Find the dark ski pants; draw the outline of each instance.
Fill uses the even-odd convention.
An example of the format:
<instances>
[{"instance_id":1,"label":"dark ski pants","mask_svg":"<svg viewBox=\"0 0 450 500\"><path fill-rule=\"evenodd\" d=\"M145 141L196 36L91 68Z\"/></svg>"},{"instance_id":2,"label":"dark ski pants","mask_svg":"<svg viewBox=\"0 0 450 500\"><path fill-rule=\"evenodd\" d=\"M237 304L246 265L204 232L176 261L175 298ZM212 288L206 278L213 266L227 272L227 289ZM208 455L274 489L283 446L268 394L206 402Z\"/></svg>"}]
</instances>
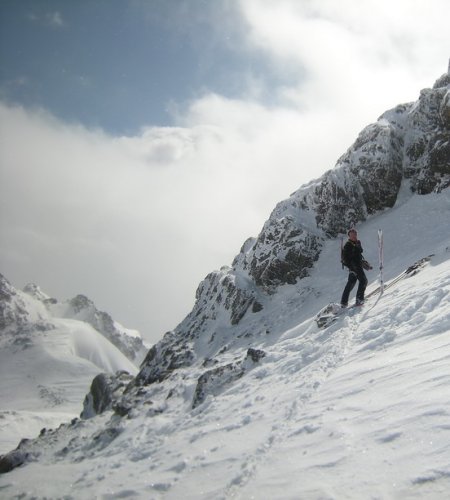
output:
<instances>
[{"instance_id":1,"label":"dark ski pants","mask_svg":"<svg viewBox=\"0 0 450 500\"><path fill-rule=\"evenodd\" d=\"M365 291L368 281L364 272L363 268L358 268L349 272L348 280L342 295L341 302L342 305L347 305L348 303L350 293L354 287L357 281L359 281L359 283L356 295L356 301L364 301L364 295Z\"/></svg>"}]
</instances>

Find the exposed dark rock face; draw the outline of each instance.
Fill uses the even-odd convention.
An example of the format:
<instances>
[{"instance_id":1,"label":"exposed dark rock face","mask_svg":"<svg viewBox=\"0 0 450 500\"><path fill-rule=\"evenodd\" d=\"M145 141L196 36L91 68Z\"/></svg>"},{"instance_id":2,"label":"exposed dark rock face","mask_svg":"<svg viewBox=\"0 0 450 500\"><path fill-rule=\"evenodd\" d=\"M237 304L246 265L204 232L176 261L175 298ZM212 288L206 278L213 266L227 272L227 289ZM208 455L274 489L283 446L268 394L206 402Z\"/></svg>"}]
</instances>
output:
<instances>
[{"instance_id":1,"label":"exposed dark rock face","mask_svg":"<svg viewBox=\"0 0 450 500\"><path fill-rule=\"evenodd\" d=\"M255 363L256 363L263 359L266 355L266 354L263 350L259 349L249 348L247 352L247 359L249 359Z\"/></svg>"},{"instance_id":2,"label":"exposed dark rock face","mask_svg":"<svg viewBox=\"0 0 450 500\"><path fill-rule=\"evenodd\" d=\"M124 390L131 381L133 377L128 372L119 372L114 375L111 375L103 373L97 375L93 380L90 388L90 392L86 395L83 405L83 410L80 416L83 419L91 418L94 416L112 408L122 395Z\"/></svg>"},{"instance_id":3,"label":"exposed dark rock face","mask_svg":"<svg viewBox=\"0 0 450 500\"><path fill-rule=\"evenodd\" d=\"M0 274L0 331L5 329L16 321L21 315L14 310L12 306L12 299L17 295L14 289L3 275Z\"/></svg>"},{"instance_id":4,"label":"exposed dark rock face","mask_svg":"<svg viewBox=\"0 0 450 500\"><path fill-rule=\"evenodd\" d=\"M422 91L419 100L412 107L409 114L408 128L405 134L404 177L411 180L411 188L419 194L426 194L444 189L450 185L450 76L447 74L440 78L432 89L426 89Z\"/></svg>"},{"instance_id":5,"label":"exposed dark rock face","mask_svg":"<svg viewBox=\"0 0 450 500\"><path fill-rule=\"evenodd\" d=\"M27 461L28 455L18 448L4 455L0 456L0 474L3 473L9 472L15 468L23 464Z\"/></svg>"},{"instance_id":6,"label":"exposed dark rock face","mask_svg":"<svg viewBox=\"0 0 450 500\"><path fill-rule=\"evenodd\" d=\"M297 280L308 275L308 270L318 258L321 247L321 238L309 232L306 228L299 225L293 216L287 215L279 219L269 219L255 243L254 250L251 254L251 258L243 260L244 269L248 271L257 286L270 294L279 286L285 284L295 284ZM240 263L236 259L235 264Z\"/></svg>"}]
</instances>

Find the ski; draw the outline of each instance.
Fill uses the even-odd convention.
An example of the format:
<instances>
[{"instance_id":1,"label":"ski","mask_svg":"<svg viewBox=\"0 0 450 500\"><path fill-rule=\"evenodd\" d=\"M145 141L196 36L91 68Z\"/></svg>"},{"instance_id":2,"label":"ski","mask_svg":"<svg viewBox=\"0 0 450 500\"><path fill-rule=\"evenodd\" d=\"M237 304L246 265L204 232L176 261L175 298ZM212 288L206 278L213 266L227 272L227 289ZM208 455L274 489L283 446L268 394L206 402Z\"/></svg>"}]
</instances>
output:
<instances>
[{"instance_id":1,"label":"ski","mask_svg":"<svg viewBox=\"0 0 450 500\"><path fill-rule=\"evenodd\" d=\"M384 265L384 250L383 233L381 229L379 229L378 232L378 244L379 264L379 268L380 272L379 276L380 284L380 295L383 293L384 289L383 269Z\"/></svg>"},{"instance_id":2,"label":"ski","mask_svg":"<svg viewBox=\"0 0 450 500\"><path fill-rule=\"evenodd\" d=\"M415 275L430 261L434 254L432 254L417 261L404 270L404 271L387 283L380 281L380 284L376 288L366 295L366 301L372 297L378 294L380 298L384 291L392 287L401 280ZM358 310L361 306L354 304L343 309L340 304L334 303L330 303L318 312L315 318L315 320L319 328L326 328L336 321L342 315L354 309Z\"/></svg>"},{"instance_id":3,"label":"ski","mask_svg":"<svg viewBox=\"0 0 450 500\"><path fill-rule=\"evenodd\" d=\"M397 276L387 283L383 283L383 291L388 289L404 278L412 276L416 274L423 268L426 263L430 261L434 254L432 254L419 260L410 266ZM381 295L381 284L368 294L366 295L366 299L378 293Z\"/></svg>"}]
</instances>

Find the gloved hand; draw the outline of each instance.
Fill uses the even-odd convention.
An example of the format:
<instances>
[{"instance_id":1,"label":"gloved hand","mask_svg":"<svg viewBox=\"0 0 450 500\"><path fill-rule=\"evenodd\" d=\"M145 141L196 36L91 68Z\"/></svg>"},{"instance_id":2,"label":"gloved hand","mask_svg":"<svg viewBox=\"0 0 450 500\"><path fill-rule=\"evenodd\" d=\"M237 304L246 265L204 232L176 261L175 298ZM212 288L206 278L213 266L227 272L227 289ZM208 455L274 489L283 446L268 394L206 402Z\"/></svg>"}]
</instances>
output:
<instances>
[{"instance_id":1,"label":"gloved hand","mask_svg":"<svg viewBox=\"0 0 450 500\"><path fill-rule=\"evenodd\" d=\"M373 268L370 264L369 262L364 259L362 261L362 265L363 269L368 270L372 270Z\"/></svg>"}]
</instances>

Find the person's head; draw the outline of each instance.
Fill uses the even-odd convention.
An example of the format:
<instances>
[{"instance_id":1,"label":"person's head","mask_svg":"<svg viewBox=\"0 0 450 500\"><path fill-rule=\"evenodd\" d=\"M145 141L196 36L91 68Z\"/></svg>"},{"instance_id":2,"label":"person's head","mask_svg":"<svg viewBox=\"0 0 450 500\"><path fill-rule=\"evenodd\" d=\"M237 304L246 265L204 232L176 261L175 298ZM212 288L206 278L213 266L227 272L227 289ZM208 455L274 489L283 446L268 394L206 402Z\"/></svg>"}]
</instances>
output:
<instances>
[{"instance_id":1,"label":"person's head","mask_svg":"<svg viewBox=\"0 0 450 500\"><path fill-rule=\"evenodd\" d=\"M349 239L353 241L357 241L357 238L358 234L356 230L356 229L353 228L348 231L348 233Z\"/></svg>"}]
</instances>

